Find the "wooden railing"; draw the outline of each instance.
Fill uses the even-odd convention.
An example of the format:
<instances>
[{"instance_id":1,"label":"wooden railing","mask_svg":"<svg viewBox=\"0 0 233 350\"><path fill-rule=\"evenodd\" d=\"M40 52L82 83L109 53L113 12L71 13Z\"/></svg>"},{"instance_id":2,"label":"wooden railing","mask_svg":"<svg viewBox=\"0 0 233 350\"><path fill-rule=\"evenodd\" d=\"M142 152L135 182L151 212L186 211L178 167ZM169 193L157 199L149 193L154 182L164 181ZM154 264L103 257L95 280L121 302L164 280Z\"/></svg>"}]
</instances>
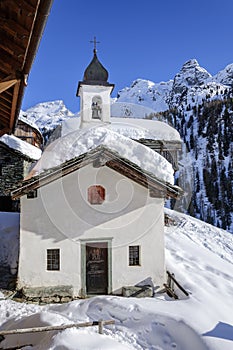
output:
<instances>
[{"instance_id":1,"label":"wooden railing","mask_svg":"<svg viewBox=\"0 0 233 350\"><path fill-rule=\"evenodd\" d=\"M177 295L174 290L175 285L187 296L189 296L189 294L180 284L175 278L175 275L167 271L168 278L167 279L167 283L165 284L164 285L166 291L168 295L176 299L179 299Z\"/></svg>"},{"instance_id":2,"label":"wooden railing","mask_svg":"<svg viewBox=\"0 0 233 350\"><path fill-rule=\"evenodd\" d=\"M64 325L57 326L37 327L20 329L8 330L4 330L0 331L0 340L3 340L5 335L22 334L29 333L44 332L58 330L62 330L75 327L76 328L81 328L85 327L98 326L98 330L99 334L103 334L103 327L106 325L116 324L114 320L100 320L98 321L94 321L81 323L77 323Z\"/></svg>"}]
</instances>

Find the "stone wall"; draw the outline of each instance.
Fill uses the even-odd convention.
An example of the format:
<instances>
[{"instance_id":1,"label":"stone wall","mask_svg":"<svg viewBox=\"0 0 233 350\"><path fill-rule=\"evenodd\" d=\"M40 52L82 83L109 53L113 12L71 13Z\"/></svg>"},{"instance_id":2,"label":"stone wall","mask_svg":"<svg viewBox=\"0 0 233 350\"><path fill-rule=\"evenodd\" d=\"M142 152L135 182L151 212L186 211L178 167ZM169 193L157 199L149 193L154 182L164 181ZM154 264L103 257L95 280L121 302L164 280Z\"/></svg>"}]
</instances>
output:
<instances>
[{"instance_id":1,"label":"stone wall","mask_svg":"<svg viewBox=\"0 0 233 350\"><path fill-rule=\"evenodd\" d=\"M32 164L32 160L31 160L20 153L11 149L3 143L0 143L0 203L0 211L18 211L18 201L11 201L10 196L10 190L23 180L26 175L30 169Z\"/></svg>"}]
</instances>

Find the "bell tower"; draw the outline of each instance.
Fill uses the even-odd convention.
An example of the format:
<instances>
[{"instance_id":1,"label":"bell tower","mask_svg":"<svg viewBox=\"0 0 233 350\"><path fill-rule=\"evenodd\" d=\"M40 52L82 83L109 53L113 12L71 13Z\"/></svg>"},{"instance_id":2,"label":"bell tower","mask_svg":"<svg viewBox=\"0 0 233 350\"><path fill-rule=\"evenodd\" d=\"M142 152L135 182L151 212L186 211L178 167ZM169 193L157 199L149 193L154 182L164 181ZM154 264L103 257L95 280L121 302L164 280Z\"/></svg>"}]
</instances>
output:
<instances>
[{"instance_id":1,"label":"bell tower","mask_svg":"<svg viewBox=\"0 0 233 350\"><path fill-rule=\"evenodd\" d=\"M93 41L94 47L93 51L94 55L92 60L86 69L84 73L83 80L79 82L76 96L80 96L80 105L81 119L80 128L90 127L107 123L110 123L110 96L115 84L108 83L108 72L103 66L98 59L97 54L96 43L97 45L96 36Z\"/></svg>"}]
</instances>

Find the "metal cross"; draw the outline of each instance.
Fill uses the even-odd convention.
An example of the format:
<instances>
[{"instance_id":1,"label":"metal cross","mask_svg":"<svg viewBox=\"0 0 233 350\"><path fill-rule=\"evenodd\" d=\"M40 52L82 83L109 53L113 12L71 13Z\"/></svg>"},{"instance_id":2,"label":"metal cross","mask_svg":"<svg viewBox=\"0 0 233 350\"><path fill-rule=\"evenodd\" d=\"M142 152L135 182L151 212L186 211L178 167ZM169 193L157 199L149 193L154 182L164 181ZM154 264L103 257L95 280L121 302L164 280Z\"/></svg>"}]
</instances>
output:
<instances>
[{"instance_id":1,"label":"metal cross","mask_svg":"<svg viewBox=\"0 0 233 350\"><path fill-rule=\"evenodd\" d=\"M96 44L101 42L97 41L96 42L96 38L94 35L94 40L90 41L90 43L94 43L94 52L96 52Z\"/></svg>"}]
</instances>

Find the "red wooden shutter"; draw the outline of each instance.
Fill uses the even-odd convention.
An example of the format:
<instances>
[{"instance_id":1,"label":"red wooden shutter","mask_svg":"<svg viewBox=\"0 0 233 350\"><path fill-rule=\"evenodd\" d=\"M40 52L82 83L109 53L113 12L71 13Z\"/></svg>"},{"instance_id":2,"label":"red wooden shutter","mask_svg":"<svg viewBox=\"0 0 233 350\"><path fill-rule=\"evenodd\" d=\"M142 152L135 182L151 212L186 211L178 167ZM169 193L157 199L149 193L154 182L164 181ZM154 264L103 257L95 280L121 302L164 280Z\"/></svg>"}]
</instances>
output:
<instances>
[{"instance_id":1,"label":"red wooden shutter","mask_svg":"<svg viewBox=\"0 0 233 350\"><path fill-rule=\"evenodd\" d=\"M102 204L104 202L105 198L105 188L99 185L94 185L88 188L88 200L90 204Z\"/></svg>"}]
</instances>

